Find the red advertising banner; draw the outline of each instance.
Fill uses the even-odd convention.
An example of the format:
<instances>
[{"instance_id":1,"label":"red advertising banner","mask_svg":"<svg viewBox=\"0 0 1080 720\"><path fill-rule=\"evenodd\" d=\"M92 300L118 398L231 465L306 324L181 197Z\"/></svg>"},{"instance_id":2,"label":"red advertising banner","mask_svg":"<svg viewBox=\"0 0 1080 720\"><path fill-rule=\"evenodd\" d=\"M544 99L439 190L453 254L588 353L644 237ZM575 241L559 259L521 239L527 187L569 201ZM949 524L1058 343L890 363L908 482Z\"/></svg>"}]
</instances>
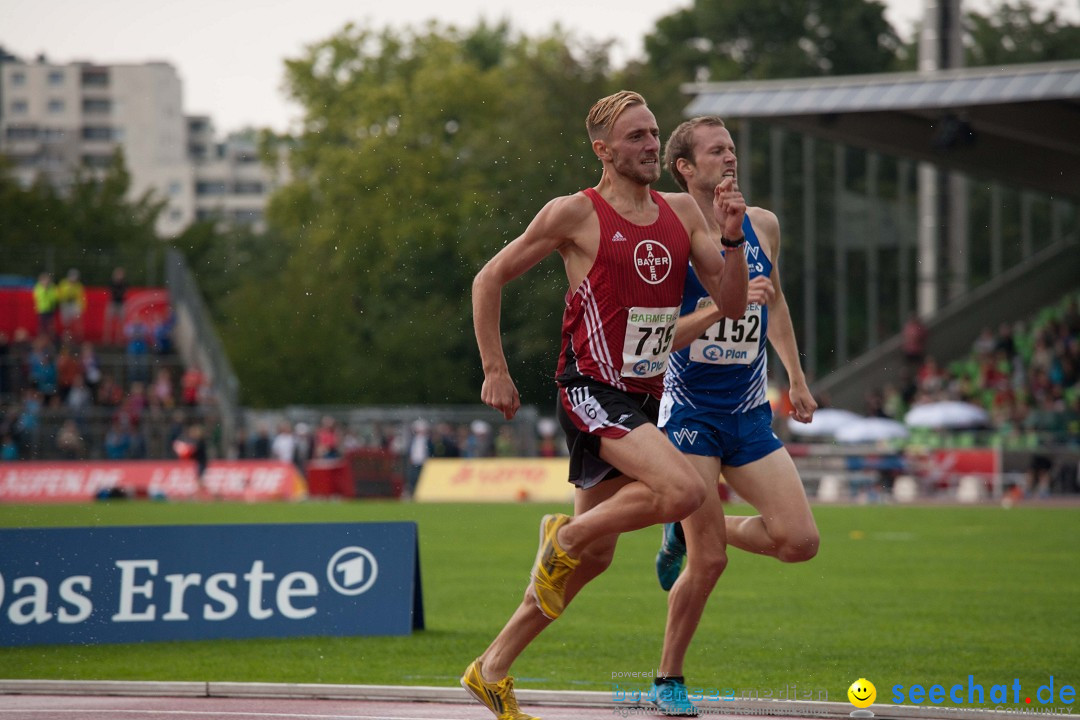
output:
<instances>
[{"instance_id":1,"label":"red advertising banner","mask_svg":"<svg viewBox=\"0 0 1080 720\"><path fill-rule=\"evenodd\" d=\"M168 291L161 288L128 288L119 327L112 329L113 336L123 340L123 329L136 322L141 322L148 331L166 321L171 311ZM0 288L0 331L12 338L18 329L25 329L32 337L42 333L34 307L32 289L20 288ZM86 287L87 306L81 321L80 336L92 342L102 342L105 334L106 308L110 298L109 289L100 287Z\"/></svg>"},{"instance_id":2,"label":"red advertising banner","mask_svg":"<svg viewBox=\"0 0 1080 720\"><path fill-rule=\"evenodd\" d=\"M960 477L972 475L984 480L989 484L1001 471L1000 453L994 449L942 449L929 451L921 458L920 469L923 476L936 487L948 487L956 484Z\"/></svg>"},{"instance_id":3,"label":"red advertising banner","mask_svg":"<svg viewBox=\"0 0 1080 720\"><path fill-rule=\"evenodd\" d=\"M92 500L114 488L132 497L154 497L170 499L193 499L200 495L196 465L189 461L124 461L120 462L16 462L0 463L0 502L80 502ZM228 500L260 501L293 499L304 495L306 491L304 480L293 464L277 461L211 461L203 477L204 492L212 497Z\"/></svg>"}]
</instances>

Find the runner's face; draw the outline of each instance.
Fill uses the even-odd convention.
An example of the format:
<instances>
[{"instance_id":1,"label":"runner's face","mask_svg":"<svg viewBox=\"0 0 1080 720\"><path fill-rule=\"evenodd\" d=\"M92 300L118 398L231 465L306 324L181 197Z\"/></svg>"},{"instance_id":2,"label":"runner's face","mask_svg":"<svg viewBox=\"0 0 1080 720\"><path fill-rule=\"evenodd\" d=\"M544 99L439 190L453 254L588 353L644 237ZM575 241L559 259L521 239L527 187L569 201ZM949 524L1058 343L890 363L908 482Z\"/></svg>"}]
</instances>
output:
<instances>
[{"instance_id":1,"label":"runner's face","mask_svg":"<svg viewBox=\"0 0 1080 720\"><path fill-rule=\"evenodd\" d=\"M733 139L726 128L718 126L700 126L694 130L694 175L692 181L694 185L710 192L726 177L735 178L737 183L737 161Z\"/></svg>"},{"instance_id":2,"label":"runner's face","mask_svg":"<svg viewBox=\"0 0 1080 720\"><path fill-rule=\"evenodd\" d=\"M642 185L647 185L657 181L661 175L659 130L654 116L647 106L638 105L625 110L613 124L608 143L613 168L618 174Z\"/></svg>"}]
</instances>

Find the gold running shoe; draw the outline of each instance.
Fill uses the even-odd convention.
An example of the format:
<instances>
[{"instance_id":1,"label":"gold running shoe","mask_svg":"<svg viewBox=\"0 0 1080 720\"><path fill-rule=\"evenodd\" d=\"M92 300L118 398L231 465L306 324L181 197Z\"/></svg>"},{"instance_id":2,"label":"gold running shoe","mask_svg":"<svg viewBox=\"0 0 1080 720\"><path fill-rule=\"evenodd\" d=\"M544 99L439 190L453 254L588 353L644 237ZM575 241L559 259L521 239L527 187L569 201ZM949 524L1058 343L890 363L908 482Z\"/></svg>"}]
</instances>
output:
<instances>
[{"instance_id":1,"label":"gold running shoe","mask_svg":"<svg viewBox=\"0 0 1080 720\"><path fill-rule=\"evenodd\" d=\"M550 619L556 619L562 614L565 604L565 591L568 578L580 563L579 559L571 558L559 545L556 538L559 529L570 521L570 517L564 514L551 514L543 516L540 527L540 544L531 575L530 591L542 613Z\"/></svg>"},{"instance_id":2,"label":"gold running shoe","mask_svg":"<svg viewBox=\"0 0 1080 720\"><path fill-rule=\"evenodd\" d=\"M495 713L497 720L541 720L520 711L513 688L513 678L508 676L496 683L490 683L483 680L480 660L476 659L469 665L459 683L475 698Z\"/></svg>"}]
</instances>

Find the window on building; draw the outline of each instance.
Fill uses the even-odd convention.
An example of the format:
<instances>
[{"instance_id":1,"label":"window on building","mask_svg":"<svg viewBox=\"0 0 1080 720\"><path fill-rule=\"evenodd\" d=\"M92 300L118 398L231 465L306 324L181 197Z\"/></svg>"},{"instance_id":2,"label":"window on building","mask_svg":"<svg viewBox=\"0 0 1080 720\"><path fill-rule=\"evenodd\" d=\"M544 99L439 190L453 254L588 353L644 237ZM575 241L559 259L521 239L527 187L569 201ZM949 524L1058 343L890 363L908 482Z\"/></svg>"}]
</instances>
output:
<instances>
[{"instance_id":1,"label":"window on building","mask_svg":"<svg viewBox=\"0 0 1080 720\"><path fill-rule=\"evenodd\" d=\"M222 195L226 194L226 183L215 181L198 181L196 184L196 194L201 196L210 195Z\"/></svg>"},{"instance_id":2,"label":"window on building","mask_svg":"<svg viewBox=\"0 0 1080 720\"><path fill-rule=\"evenodd\" d=\"M214 220L220 218L220 212L214 209L198 208L195 215L197 221L205 221Z\"/></svg>"},{"instance_id":3,"label":"window on building","mask_svg":"<svg viewBox=\"0 0 1080 720\"><path fill-rule=\"evenodd\" d=\"M14 72L10 75L11 81L11 85L14 87L18 87L25 86L26 82L26 76L24 72L18 71L19 72Z\"/></svg>"},{"instance_id":4,"label":"window on building","mask_svg":"<svg viewBox=\"0 0 1080 720\"><path fill-rule=\"evenodd\" d=\"M107 69L102 68L90 69L83 69L81 80L82 87L108 87L109 83L109 73Z\"/></svg>"},{"instance_id":5,"label":"window on building","mask_svg":"<svg viewBox=\"0 0 1080 720\"><path fill-rule=\"evenodd\" d=\"M33 140L38 138L38 128L35 126L10 126L6 128L6 136L8 140Z\"/></svg>"},{"instance_id":6,"label":"window on building","mask_svg":"<svg viewBox=\"0 0 1080 720\"><path fill-rule=\"evenodd\" d=\"M52 86L59 86L63 84L64 80L64 75L63 71L56 70L48 72L48 84Z\"/></svg>"},{"instance_id":7,"label":"window on building","mask_svg":"<svg viewBox=\"0 0 1080 720\"><path fill-rule=\"evenodd\" d=\"M264 191L264 187L261 182L253 181L249 181L245 182L236 182L234 188L234 193L240 195L261 195Z\"/></svg>"},{"instance_id":8,"label":"window on building","mask_svg":"<svg viewBox=\"0 0 1080 720\"><path fill-rule=\"evenodd\" d=\"M201 143L190 143L188 147L188 153L191 158L199 160L206 159L208 155L206 145Z\"/></svg>"},{"instance_id":9,"label":"window on building","mask_svg":"<svg viewBox=\"0 0 1080 720\"><path fill-rule=\"evenodd\" d=\"M112 160L112 155L106 154L84 154L82 157L82 162L84 166L94 169L104 169L110 167Z\"/></svg>"},{"instance_id":10,"label":"window on building","mask_svg":"<svg viewBox=\"0 0 1080 720\"><path fill-rule=\"evenodd\" d=\"M85 114L106 114L112 111L112 103L110 99L104 98L83 98L82 103L82 109Z\"/></svg>"},{"instance_id":11,"label":"window on building","mask_svg":"<svg viewBox=\"0 0 1080 720\"><path fill-rule=\"evenodd\" d=\"M174 196L180 195L183 187L181 181L174 180L169 183L168 190L169 195Z\"/></svg>"},{"instance_id":12,"label":"window on building","mask_svg":"<svg viewBox=\"0 0 1080 720\"><path fill-rule=\"evenodd\" d=\"M26 114L29 108L26 100L13 100L10 105L10 110L12 115L19 115Z\"/></svg>"},{"instance_id":13,"label":"window on building","mask_svg":"<svg viewBox=\"0 0 1080 720\"><path fill-rule=\"evenodd\" d=\"M65 104L62 99L55 98L48 100L47 109L49 113L56 114L64 112Z\"/></svg>"},{"instance_id":14,"label":"window on building","mask_svg":"<svg viewBox=\"0 0 1080 720\"><path fill-rule=\"evenodd\" d=\"M232 219L239 224L253 224L262 221L263 217L263 213L261 210L253 209L242 210L233 210Z\"/></svg>"},{"instance_id":15,"label":"window on building","mask_svg":"<svg viewBox=\"0 0 1080 720\"><path fill-rule=\"evenodd\" d=\"M66 134L65 130L61 128L42 128L41 135L42 139L49 141L59 141L63 140Z\"/></svg>"},{"instance_id":16,"label":"window on building","mask_svg":"<svg viewBox=\"0 0 1080 720\"><path fill-rule=\"evenodd\" d=\"M114 136L112 128L108 126L82 126L82 139L87 140L108 141L113 139Z\"/></svg>"}]
</instances>

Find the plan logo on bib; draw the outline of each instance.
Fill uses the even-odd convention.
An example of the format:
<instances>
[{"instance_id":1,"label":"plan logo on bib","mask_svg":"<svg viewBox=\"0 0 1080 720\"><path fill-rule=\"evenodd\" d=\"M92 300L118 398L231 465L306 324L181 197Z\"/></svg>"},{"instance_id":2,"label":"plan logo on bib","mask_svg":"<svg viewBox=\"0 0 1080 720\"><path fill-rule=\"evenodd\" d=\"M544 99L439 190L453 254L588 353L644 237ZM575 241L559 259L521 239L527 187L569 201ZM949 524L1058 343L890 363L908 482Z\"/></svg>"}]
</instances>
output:
<instances>
[{"instance_id":1,"label":"plan logo on bib","mask_svg":"<svg viewBox=\"0 0 1080 720\"><path fill-rule=\"evenodd\" d=\"M653 240L643 240L634 249L634 265L639 276L646 282L654 285L663 282L671 272L672 260L669 250L662 244Z\"/></svg>"}]
</instances>

